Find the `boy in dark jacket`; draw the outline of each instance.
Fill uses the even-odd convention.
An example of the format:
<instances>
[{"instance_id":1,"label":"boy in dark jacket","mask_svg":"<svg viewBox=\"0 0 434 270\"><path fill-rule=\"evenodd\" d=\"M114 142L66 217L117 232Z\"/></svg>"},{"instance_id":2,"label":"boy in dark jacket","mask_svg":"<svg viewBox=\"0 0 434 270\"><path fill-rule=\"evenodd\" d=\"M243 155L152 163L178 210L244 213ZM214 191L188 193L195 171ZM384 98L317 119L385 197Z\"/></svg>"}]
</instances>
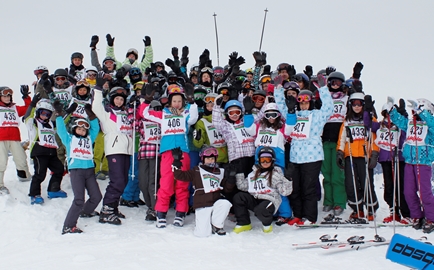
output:
<instances>
[{"instance_id":1,"label":"boy in dark jacket","mask_svg":"<svg viewBox=\"0 0 434 270\"><path fill-rule=\"evenodd\" d=\"M188 171L184 171L180 170L182 166L182 153L180 149L174 160L172 167L174 171L174 175L175 179L183 181L192 181L195 190L193 207L195 210L195 219L196 223L194 233L197 237L206 237L212 234L225 235L226 233L223 229L224 222L228 214L232 204L221 195L221 190L233 189L235 185L235 174L236 170L229 169L225 176L225 170L218 168L217 160L218 154L217 149L211 146L204 146L199 154L201 162L199 165ZM229 176L233 170L233 176Z\"/></svg>"}]
</instances>

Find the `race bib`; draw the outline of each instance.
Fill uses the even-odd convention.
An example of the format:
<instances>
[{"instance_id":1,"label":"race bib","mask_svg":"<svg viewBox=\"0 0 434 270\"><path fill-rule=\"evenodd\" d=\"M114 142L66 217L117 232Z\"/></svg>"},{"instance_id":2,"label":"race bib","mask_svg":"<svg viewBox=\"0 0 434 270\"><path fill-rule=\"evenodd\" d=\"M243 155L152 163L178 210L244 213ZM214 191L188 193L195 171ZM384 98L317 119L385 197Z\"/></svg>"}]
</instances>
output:
<instances>
[{"instance_id":1,"label":"race bib","mask_svg":"<svg viewBox=\"0 0 434 270\"><path fill-rule=\"evenodd\" d=\"M309 139L312 119L312 115L307 116L309 117L297 117L297 121L291 133L290 132L290 137L297 140L304 140Z\"/></svg>"},{"instance_id":2,"label":"race bib","mask_svg":"<svg viewBox=\"0 0 434 270\"><path fill-rule=\"evenodd\" d=\"M240 144L252 142L254 142L254 138L246 131L244 127L244 123L239 123L241 124L236 124L232 125L232 127L235 133L237 139Z\"/></svg>"},{"instance_id":3,"label":"race bib","mask_svg":"<svg viewBox=\"0 0 434 270\"><path fill-rule=\"evenodd\" d=\"M143 125L144 131L145 141L149 143L156 144L160 144L161 136L161 128L159 124L152 122L147 121L143 121Z\"/></svg>"},{"instance_id":4,"label":"race bib","mask_svg":"<svg viewBox=\"0 0 434 270\"><path fill-rule=\"evenodd\" d=\"M65 89L58 89L54 87L53 90L53 92L55 96L55 98L59 100L64 102L68 101L72 99L71 90L72 90L72 86L69 87Z\"/></svg>"},{"instance_id":5,"label":"race bib","mask_svg":"<svg viewBox=\"0 0 434 270\"><path fill-rule=\"evenodd\" d=\"M118 130L123 134L127 135L130 137L132 137L132 128L133 128L128 119L128 116L126 112L124 111L114 111L113 109L113 112L116 116L117 117L116 121Z\"/></svg>"},{"instance_id":6,"label":"race bib","mask_svg":"<svg viewBox=\"0 0 434 270\"><path fill-rule=\"evenodd\" d=\"M201 120L204 124L208 138L210 142L210 145L215 147L217 148L226 146L226 143L222 136L222 134L218 131L217 130L214 125L206 120L207 119L202 118Z\"/></svg>"},{"instance_id":7,"label":"race bib","mask_svg":"<svg viewBox=\"0 0 434 270\"><path fill-rule=\"evenodd\" d=\"M264 146L277 147L278 145L278 134L276 130L269 128L265 128L267 129L261 129L259 130L255 141L255 145L256 147L260 146Z\"/></svg>"},{"instance_id":8,"label":"race bib","mask_svg":"<svg viewBox=\"0 0 434 270\"><path fill-rule=\"evenodd\" d=\"M327 121L329 123L341 123L344 121L347 111L347 107L346 105L348 97L346 95L344 98L340 99L333 99L333 113L329 118Z\"/></svg>"},{"instance_id":9,"label":"race bib","mask_svg":"<svg viewBox=\"0 0 434 270\"><path fill-rule=\"evenodd\" d=\"M376 131L377 136L375 142L378 146L380 148L387 151L390 151L396 148L398 144L399 134L397 130L395 129L389 129L385 127L383 127Z\"/></svg>"},{"instance_id":10,"label":"race bib","mask_svg":"<svg viewBox=\"0 0 434 270\"><path fill-rule=\"evenodd\" d=\"M425 141L428 131L428 127L426 123L427 122L418 121L415 126L413 122L414 121L409 121L409 122L406 135L406 139L405 143L406 143L413 146L422 146L426 144Z\"/></svg>"},{"instance_id":11,"label":"race bib","mask_svg":"<svg viewBox=\"0 0 434 270\"><path fill-rule=\"evenodd\" d=\"M185 134L186 132L186 128L185 119L183 115L166 114L167 113L163 112L163 117L161 126L162 136L174 135Z\"/></svg>"},{"instance_id":12,"label":"race bib","mask_svg":"<svg viewBox=\"0 0 434 270\"><path fill-rule=\"evenodd\" d=\"M203 186L204 188L204 192L207 193L214 192L223 189L220 185L224 175L224 169L220 169L220 173L219 175L208 172L200 167L199 168Z\"/></svg>"},{"instance_id":13,"label":"race bib","mask_svg":"<svg viewBox=\"0 0 434 270\"><path fill-rule=\"evenodd\" d=\"M272 192L273 190L268 185L268 180L263 176L267 173L263 173L265 174L262 174L255 179L254 176L255 175L249 174L248 179L248 192L252 194L267 194Z\"/></svg>"},{"instance_id":14,"label":"race bib","mask_svg":"<svg viewBox=\"0 0 434 270\"><path fill-rule=\"evenodd\" d=\"M19 125L19 119L17 111L15 106L11 106L13 107L0 107L0 127L18 127Z\"/></svg>"},{"instance_id":15,"label":"race bib","mask_svg":"<svg viewBox=\"0 0 434 270\"><path fill-rule=\"evenodd\" d=\"M89 136L85 138L80 138L76 136L72 136L72 138L70 148L70 157L85 160L92 160L93 158L93 151L91 142Z\"/></svg>"},{"instance_id":16,"label":"race bib","mask_svg":"<svg viewBox=\"0 0 434 270\"><path fill-rule=\"evenodd\" d=\"M363 123L355 122L350 122L348 125L348 126L350 130L353 141L360 140L365 140L365 128Z\"/></svg>"},{"instance_id":17,"label":"race bib","mask_svg":"<svg viewBox=\"0 0 434 270\"><path fill-rule=\"evenodd\" d=\"M73 113L72 112L72 117L80 118L84 118L87 119L88 117L88 116L85 110L85 105L91 103L90 100L88 101L79 100L75 98L73 98L70 103L69 105L70 107L73 103L77 103L77 107Z\"/></svg>"},{"instance_id":18,"label":"race bib","mask_svg":"<svg viewBox=\"0 0 434 270\"><path fill-rule=\"evenodd\" d=\"M55 132L53 128L52 127L50 128L45 127L38 121L36 121L38 129L38 135L39 139L38 144L44 147L51 148L58 148L57 141L56 143L55 136Z\"/></svg>"}]
</instances>

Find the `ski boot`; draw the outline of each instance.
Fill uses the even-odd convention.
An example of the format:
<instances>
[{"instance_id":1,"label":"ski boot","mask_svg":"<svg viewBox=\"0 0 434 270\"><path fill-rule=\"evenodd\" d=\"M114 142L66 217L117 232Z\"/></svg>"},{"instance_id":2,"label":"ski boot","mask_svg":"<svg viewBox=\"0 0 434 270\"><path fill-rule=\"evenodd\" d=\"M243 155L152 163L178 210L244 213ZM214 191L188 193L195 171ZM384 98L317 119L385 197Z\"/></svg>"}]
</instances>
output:
<instances>
[{"instance_id":1,"label":"ski boot","mask_svg":"<svg viewBox=\"0 0 434 270\"><path fill-rule=\"evenodd\" d=\"M121 221L118 217L115 212L115 208L111 207L107 205L103 205L100 215L99 220L100 223L108 223L114 225L121 225Z\"/></svg>"},{"instance_id":2,"label":"ski boot","mask_svg":"<svg viewBox=\"0 0 434 270\"><path fill-rule=\"evenodd\" d=\"M76 233L82 233L83 231L79 228L75 226L71 228L66 226L63 226L62 233L62 235L69 233L73 234Z\"/></svg>"},{"instance_id":3,"label":"ski boot","mask_svg":"<svg viewBox=\"0 0 434 270\"><path fill-rule=\"evenodd\" d=\"M180 212L176 211L175 215L175 219L174 220L173 225L177 227L183 227L185 219L186 213L184 212Z\"/></svg>"}]
</instances>

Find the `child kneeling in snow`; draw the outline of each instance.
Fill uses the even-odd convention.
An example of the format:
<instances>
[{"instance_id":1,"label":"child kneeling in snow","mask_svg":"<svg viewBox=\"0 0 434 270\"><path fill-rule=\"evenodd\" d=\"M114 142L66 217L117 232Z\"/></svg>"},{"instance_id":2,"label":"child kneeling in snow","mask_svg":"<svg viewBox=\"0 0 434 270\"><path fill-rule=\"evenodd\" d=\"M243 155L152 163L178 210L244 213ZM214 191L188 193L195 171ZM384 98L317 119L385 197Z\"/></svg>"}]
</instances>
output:
<instances>
[{"instance_id":1,"label":"child kneeling in snow","mask_svg":"<svg viewBox=\"0 0 434 270\"><path fill-rule=\"evenodd\" d=\"M236 193L233 200L235 216L237 220L237 224L233 231L238 233L252 229L249 213L249 210L253 211L263 225L263 231L266 233L272 232L272 226L273 216L281 204L282 200L280 195L287 196L291 194L292 190L292 182L285 178L280 168L274 166L275 160L275 152L271 147L265 146L257 153L257 157L259 165L254 165L253 170L246 178L240 173L236 175L236 184L239 190L244 191Z\"/></svg>"},{"instance_id":2,"label":"child kneeling in snow","mask_svg":"<svg viewBox=\"0 0 434 270\"><path fill-rule=\"evenodd\" d=\"M72 123L71 130L71 135L67 130L62 116L63 112L62 105L58 102L54 104L57 113L56 124L59 137L66 148L68 169L71 177L71 185L74 195L74 199L64 222L62 234L71 233L80 233L83 231L76 226L79 217L91 217L97 214L94 210L102 199L102 195L94 173L93 152L92 146L99 132L99 125L98 120L90 108L90 105L86 105L85 109L91 123L84 119L77 119ZM85 190L87 190L90 198L85 202Z\"/></svg>"},{"instance_id":3,"label":"child kneeling in snow","mask_svg":"<svg viewBox=\"0 0 434 270\"><path fill-rule=\"evenodd\" d=\"M186 171L179 170L182 168L182 151L178 148L178 153L173 162L174 177L178 180L183 181L192 181L195 191L193 195L194 199L193 206L195 210L195 226L194 235L200 237L206 237L212 234L225 235L226 233L223 228L224 222L228 214L232 204L222 196L220 191L223 189L232 189L235 185L235 172L232 177L228 176L232 170L228 170L225 175L224 169L219 168L217 162L218 153L217 149L211 146L204 146L199 154L201 162L202 163L190 170Z\"/></svg>"}]
</instances>

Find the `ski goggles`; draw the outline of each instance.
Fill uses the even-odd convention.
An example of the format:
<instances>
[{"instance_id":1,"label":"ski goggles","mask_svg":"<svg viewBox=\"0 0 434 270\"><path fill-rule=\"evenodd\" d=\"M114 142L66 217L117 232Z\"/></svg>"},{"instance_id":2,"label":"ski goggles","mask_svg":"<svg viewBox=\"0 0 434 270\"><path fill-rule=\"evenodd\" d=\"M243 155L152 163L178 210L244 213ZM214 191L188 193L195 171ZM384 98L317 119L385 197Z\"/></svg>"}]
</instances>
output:
<instances>
[{"instance_id":1,"label":"ski goggles","mask_svg":"<svg viewBox=\"0 0 434 270\"><path fill-rule=\"evenodd\" d=\"M64 76L58 76L54 78L56 82L57 81L65 81L66 79L66 77Z\"/></svg>"},{"instance_id":2,"label":"ski goggles","mask_svg":"<svg viewBox=\"0 0 434 270\"><path fill-rule=\"evenodd\" d=\"M296 82L292 81L287 81L283 84L283 88L286 90L300 90L300 88L298 84Z\"/></svg>"},{"instance_id":3,"label":"ski goggles","mask_svg":"<svg viewBox=\"0 0 434 270\"><path fill-rule=\"evenodd\" d=\"M214 73L212 69L208 67L205 67L201 69L201 73L207 73L205 72L213 74Z\"/></svg>"},{"instance_id":4,"label":"ski goggles","mask_svg":"<svg viewBox=\"0 0 434 270\"><path fill-rule=\"evenodd\" d=\"M220 94L225 95L229 95L229 93L228 89L221 89L220 92Z\"/></svg>"},{"instance_id":5,"label":"ski goggles","mask_svg":"<svg viewBox=\"0 0 434 270\"><path fill-rule=\"evenodd\" d=\"M97 73L93 72L88 72L87 75L89 77L96 77L97 75Z\"/></svg>"},{"instance_id":6,"label":"ski goggles","mask_svg":"<svg viewBox=\"0 0 434 270\"><path fill-rule=\"evenodd\" d=\"M133 69L129 71L129 75L133 76L137 75L141 75L141 73L140 69Z\"/></svg>"},{"instance_id":7,"label":"ski goggles","mask_svg":"<svg viewBox=\"0 0 434 270\"><path fill-rule=\"evenodd\" d=\"M356 107L363 107L364 105L364 101L360 100L351 100L350 102L351 106Z\"/></svg>"},{"instance_id":8,"label":"ski goggles","mask_svg":"<svg viewBox=\"0 0 434 270\"><path fill-rule=\"evenodd\" d=\"M205 97L204 101L205 99L205 103L213 103L215 101L215 97Z\"/></svg>"},{"instance_id":9,"label":"ski goggles","mask_svg":"<svg viewBox=\"0 0 434 270\"><path fill-rule=\"evenodd\" d=\"M260 163L271 163L272 161L272 157L260 157L259 160Z\"/></svg>"},{"instance_id":10,"label":"ski goggles","mask_svg":"<svg viewBox=\"0 0 434 270\"><path fill-rule=\"evenodd\" d=\"M168 98L166 97L161 97L159 100L160 102L163 106L167 104L168 102Z\"/></svg>"},{"instance_id":11,"label":"ski goggles","mask_svg":"<svg viewBox=\"0 0 434 270\"><path fill-rule=\"evenodd\" d=\"M300 103L303 102L307 102L311 101L312 98L311 95L300 95L297 97L297 101Z\"/></svg>"},{"instance_id":12,"label":"ski goggles","mask_svg":"<svg viewBox=\"0 0 434 270\"><path fill-rule=\"evenodd\" d=\"M242 88L247 89L251 89L252 87L251 83L247 81L248 82L245 82L242 86Z\"/></svg>"},{"instance_id":13,"label":"ski goggles","mask_svg":"<svg viewBox=\"0 0 434 270\"><path fill-rule=\"evenodd\" d=\"M91 128L90 127L90 125L87 121L81 120L76 120L75 125L75 126L80 127L87 129Z\"/></svg>"},{"instance_id":14,"label":"ski goggles","mask_svg":"<svg viewBox=\"0 0 434 270\"><path fill-rule=\"evenodd\" d=\"M40 109L39 111L39 115L42 116L49 118L51 117L52 113L51 111L44 109Z\"/></svg>"},{"instance_id":15,"label":"ski goggles","mask_svg":"<svg viewBox=\"0 0 434 270\"><path fill-rule=\"evenodd\" d=\"M218 79L222 79L224 75L221 73L214 73L213 76L213 78Z\"/></svg>"},{"instance_id":16,"label":"ski goggles","mask_svg":"<svg viewBox=\"0 0 434 270\"><path fill-rule=\"evenodd\" d=\"M241 114L241 110L239 109L230 109L232 110L228 110L228 115L231 116L240 116Z\"/></svg>"},{"instance_id":17,"label":"ski goggles","mask_svg":"<svg viewBox=\"0 0 434 270\"><path fill-rule=\"evenodd\" d=\"M171 84L176 84L178 80L178 78L176 77L171 77L168 79L168 83Z\"/></svg>"},{"instance_id":18,"label":"ski goggles","mask_svg":"<svg viewBox=\"0 0 434 270\"><path fill-rule=\"evenodd\" d=\"M34 75L39 75L45 73L43 72L47 72L44 70L34 70Z\"/></svg>"},{"instance_id":19,"label":"ski goggles","mask_svg":"<svg viewBox=\"0 0 434 270\"><path fill-rule=\"evenodd\" d=\"M263 102L265 101L265 97L261 95L253 95L252 100L255 102Z\"/></svg>"},{"instance_id":20,"label":"ski goggles","mask_svg":"<svg viewBox=\"0 0 434 270\"><path fill-rule=\"evenodd\" d=\"M182 89L180 87L174 86L175 87L170 87L172 88L168 89L168 93L170 94L179 93L183 93Z\"/></svg>"},{"instance_id":21,"label":"ski goggles","mask_svg":"<svg viewBox=\"0 0 434 270\"><path fill-rule=\"evenodd\" d=\"M330 81L330 85L335 86L336 86L340 87L343 83L341 80L337 79L333 79Z\"/></svg>"},{"instance_id":22,"label":"ski goggles","mask_svg":"<svg viewBox=\"0 0 434 270\"><path fill-rule=\"evenodd\" d=\"M79 86L82 86L89 87L90 85L87 81L83 80L79 81L76 83L77 88Z\"/></svg>"},{"instance_id":23,"label":"ski goggles","mask_svg":"<svg viewBox=\"0 0 434 270\"><path fill-rule=\"evenodd\" d=\"M203 100L206 94L201 92L197 92L199 93L194 93L194 98L195 100L199 100L199 99Z\"/></svg>"},{"instance_id":24,"label":"ski goggles","mask_svg":"<svg viewBox=\"0 0 434 270\"><path fill-rule=\"evenodd\" d=\"M261 84L268 83L272 82L271 81L271 77L267 77L269 76L266 77L261 79Z\"/></svg>"},{"instance_id":25,"label":"ski goggles","mask_svg":"<svg viewBox=\"0 0 434 270\"><path fill-rule=\"evenodd\" d=\"M120 88L118 89L117 89L113 92L110 94L121 94L127 96L127 91L125 89L121 88Z\"/></svg>"},{"instance_id":26,"label":"ski goggles","mask_svg":"<svg viewBox=\"0 0 434 270\"><path fill-rule=\"evenodd\" d=\"M205 149L202 153L202 157L214 157L218 156L218 152L216 148L212 147L209 147Z\"/></svg>"},{"instance_id":27,"label":"ski goggles","mask_svg":"<svg viewBox=\"0 0 434 270\"><path fill-rule=\"evenodd\" d=\"M141 83L139 82L135 84L134 85L134 91L139 90L141 90L143 88L144 84L142 81Z\"/></svg>"},{"instance_id":28,"label":"ski goggles","mask_svg":"<svg viewBox=\"0 0 434 270\"><path fill-rule=\"evenodd\" d=\"M13 94L13 90L11 89L4 89L0 91L0 95L3 96L9 96L7 95L12 96Z\"/></svg>"},{"instance_id":29,"label":"ski goggles","mask_svg":"<svg viewBox=\"0 0 434 270\"><path fill-rule=\"evenodd\" d=\"M105 66L110 65L114 65L114 61L110 60L105 60L107 61L104 61L103 65L107 65Z\"/></svg>"},{"instance_id":30,"label":"ski goggles","mask_svg":"<svg viewBox=\"0 0 434 270\"><path fill-rule=\"evenodd\" d=\"M275 119L279 117L280 115L280 113L278 112L266 112L264 116L265 116L266 119Z\"/></svg>"}]
</instances>

